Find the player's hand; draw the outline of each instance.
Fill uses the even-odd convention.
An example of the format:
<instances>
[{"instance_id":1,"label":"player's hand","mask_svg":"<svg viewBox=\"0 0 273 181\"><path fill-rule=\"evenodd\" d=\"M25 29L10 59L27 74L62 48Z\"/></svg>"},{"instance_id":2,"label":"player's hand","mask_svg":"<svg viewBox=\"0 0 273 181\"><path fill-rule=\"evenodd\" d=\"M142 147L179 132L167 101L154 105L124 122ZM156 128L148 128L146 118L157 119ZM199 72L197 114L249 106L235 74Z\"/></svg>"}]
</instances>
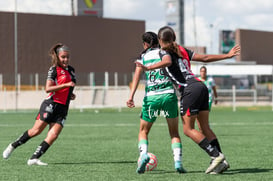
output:
<instances>
[{"instance_id":1,"label":"player's hand","mask_svg":"<svg viewBox=\"0 0 273 181\"><path fill-rule=\"evenodd\" d=\"M127 106L127 107L131 108L135 107L134 101L131 99L130 99L126 102Z\"/></svg>"},{"instance_id":2,"label":"player's hand","mask_svg":"<svg viewBox=\"0 0 273 181\"><path fill-rule=\"evenodd\" d=\"M149 70L148 69L148 67L144 66L144 65L137 61L135 61L135 63L137 67L140 67L145 71Z\"/></svg>"},{"instance_id":3,"label":"player's hand","mask_svg":"<svg viewBox=\"0 0 273 181\"><path fill-rule=\"evenodd\" d=\"M230 56L228 57L233 57L241 54L240 53L241 48L238 44L236 45L230 50L228 54Z\"/></svg>"},{"instance_id":4,"label":"player's hand","mask_svg":"<svg viewBox=\"0 0 273 181\"><path fill-rule=\"evenodd\" d=\"M218 101L219 100L215 100L214 102L216 106L218 102Z\"/></svg>"},{"instance_id":5,"label":"player's hand","mask_svg":"<svg viewBox=\"0 0 273 181\"><path fill-rule=\"evenodd\" d=\"M72 93L70 98L71 100L75 100L76 96L74 93Z\"/></svg>"},{"instance_id":6,"label":"player's hand","mask_svg":"<svg viewBox=\"0 0 273 181\"><path fill-rule=\"evenodd\" d=\"M69 82L65 84L67 88L68 87L74 87L75 85L76 84L72 81Z\"/></svg>"}]
</instances>

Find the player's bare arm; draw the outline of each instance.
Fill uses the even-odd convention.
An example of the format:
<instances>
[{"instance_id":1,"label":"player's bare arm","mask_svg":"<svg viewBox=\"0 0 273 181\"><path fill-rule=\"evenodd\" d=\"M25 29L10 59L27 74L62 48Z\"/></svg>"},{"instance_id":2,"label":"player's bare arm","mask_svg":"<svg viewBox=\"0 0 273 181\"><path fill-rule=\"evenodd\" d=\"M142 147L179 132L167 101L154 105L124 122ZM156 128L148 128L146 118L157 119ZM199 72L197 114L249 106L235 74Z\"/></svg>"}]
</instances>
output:
<instances>
[{"instance_id":1,"label":"player's bare arm","mask_svg":"<svg viewBox=\"0 0 273 181\"><path fill-rule=\"evenodd\" d=\"M204 62L206 63L213 62L225 59L231 58L240 54L240 49L241 49L239 45L237 45L233 47L229 52L229 53L225 54L213 55L197 54L198 53L194 54L194 55L192 59L194 61Z\"/></svg>"},{"instance_id":2,"label":"player's bare arm","mask_svg":"<svg viewBox=\"0 0 273 181\"><path fill-rule=\"evenodd\" d=\"M172 64L170 55L165 55L164 57L163 55L162 61L155 64L149 66L145 66L142 64L138 62L135 62L137 66L138 66L142 67L145 71L152 70L160 68L162 68L170 66Z\"/></svg>"},{"instance_id":3,"label":"player's bare arm","mask_svg":"<svg viewBox=\"0 0 273 181\"><path fill-rule=\"evenodd\" d=\"M47 80L46 82L46 86L45 90L47 93L57 91L67 87L74 87L75 85L75 83L71 81L63 84L58 85L54 85L56 84L51 80Z\"/></svg>"},{"instance_id":4,"label":"player's bare arm","mask_svg":"<svg viewBox=\"0 0 273 181\"><path fill-rule=\"evenodd\" d=\"M143 70L143 68L139 66L137 66L135 70L135 71L131 87L131 92L129 98L126 103L127 105L127 107L131 108L135 107L134 100L133 101L135 93L139 83L141 74L142 74Z\"/></svg>"}]
</instances>

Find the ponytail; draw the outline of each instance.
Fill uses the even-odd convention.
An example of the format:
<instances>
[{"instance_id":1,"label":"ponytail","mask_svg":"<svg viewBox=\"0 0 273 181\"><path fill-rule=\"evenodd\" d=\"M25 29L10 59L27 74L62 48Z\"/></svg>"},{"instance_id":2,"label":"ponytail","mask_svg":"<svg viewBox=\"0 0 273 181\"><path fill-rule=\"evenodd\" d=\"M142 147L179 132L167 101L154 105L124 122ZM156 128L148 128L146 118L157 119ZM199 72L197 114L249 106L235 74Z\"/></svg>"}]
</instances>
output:
<instances>
[{"instance_id":1,"label":"ponytail","mask_svg":"<svg viewBox=\"0 0 273 181\"><path fill-rule=\"evenodd\" d=\"M178 57L181 57L182 59L182 55L179 49L179 47L177 43L175 42L170 42L172 43L168 43L167 46L163 47L162 49L170 53L174 53L178 55Z\"/></svg>"}]
</instances>

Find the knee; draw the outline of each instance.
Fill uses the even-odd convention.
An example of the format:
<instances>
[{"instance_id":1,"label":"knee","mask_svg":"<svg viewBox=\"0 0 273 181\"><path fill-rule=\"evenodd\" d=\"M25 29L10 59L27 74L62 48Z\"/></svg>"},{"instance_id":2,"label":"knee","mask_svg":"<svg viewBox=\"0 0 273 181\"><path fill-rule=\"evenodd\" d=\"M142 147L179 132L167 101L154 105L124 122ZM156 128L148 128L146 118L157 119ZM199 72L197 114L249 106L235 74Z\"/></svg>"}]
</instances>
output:
<instances>
[{"instance_id":1,"label":"knee","mask_svg":"<svg viewBox=\"0 0 273 181\"><path fill-rule=\"evenodd\" d=\"M139 134L146 135L148 135L149 131L148 129L143 128L139 130Z\"/></svg>"},{"instance_id":2,"label":"knee","mask_svg":"<svg viewBox=\"0 0 273 181\"><path fill-rule=\"evenodd\" d=\"M31 128L33 129L28 130L28 134L30 137L34 137L40 134L42 131L41 129L37 129Z\"/></svg>"},{"instance_id":3,"label":"knee","mask_svg":"<svg viewBox=\"0 0 273 181\"><path fill-rule=\"evenodd\" d=\"M189 132L185 131L184 130L184 135L188 137L190 137L189 134L190 136Z\"/></svg>"},{"instance_id":4,"label":"knee","mask_svg":"<svg viewBox=\"0 0 273 181\"><path fill-rule=\"evenodd\" d=\"M183 128L184 135L188 137L190 137L192 130L192 129L187 128Z\"/></svg>"},{"instance_id":5,"label":"knee","mask_svg":"<svg viewBox=\"0 0 273 181\"><path fill-rule=\"evenodd\" d=\"M52 142L56 140L58 137L60 135L54 132L49 132L47 137L49 138L50 142Z\"/></svg>"}]
</instances>

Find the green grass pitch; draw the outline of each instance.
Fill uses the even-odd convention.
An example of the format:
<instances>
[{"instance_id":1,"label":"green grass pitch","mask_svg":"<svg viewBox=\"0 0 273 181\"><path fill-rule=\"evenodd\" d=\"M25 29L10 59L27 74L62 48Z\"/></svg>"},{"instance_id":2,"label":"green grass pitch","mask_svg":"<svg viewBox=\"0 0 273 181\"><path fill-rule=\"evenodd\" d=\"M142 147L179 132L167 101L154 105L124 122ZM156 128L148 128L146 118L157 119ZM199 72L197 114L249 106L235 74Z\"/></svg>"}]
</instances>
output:
<instances>
[{"instance_id":1,"label":"green grass pitch","mask_svg":"<svg viewBox=\"0 0 273 181\"><path fill-rule=\"evenodd\" d=\"M210 125L217 135L224 153L232 168L220 175L208 175L204 173L209 164L210 159L206 153L202 150L189 138L183 135L182 130L182 125L180 120L180 134L182 139L183 149L183 163L188 172L187 174L179 174L174 171L174 167L170 141L166 122L164 118L158 118L151 130L149 137L149 151L155 154L159 159L157 170L140 175L136 174L137 161L138 157L137 141L139 126L139 108L129 109L122 109L122 113L115 109L102 109L96 110L92 109L81 112L78 110L70 110L65 127L58 139L41 158L41 160L48 163L48 166L28 166L26 163L37 147L46 136L47 129L40 135L32 139L24 145L16 149L8 160L1 159L0 164L0 181L9 180L14 181L19 180L26 181L38 180L57 181L79 181L90 180L103 181L107 180L111 181L115 180L119 181L136 180L171 180L196 181L201 180L238 181L245 180L249 181L266 180L273 180L273 156L272 152L273 148L273 113L270 107L261 107L237 108L237 112L232 112L232 108L214 106L210 116ZM15 140L22 133L33 125L36 111L29 111L16 113L12 112L0 113L0 149L1 153L10 142Z\"/></svg>"}]
</instances>

